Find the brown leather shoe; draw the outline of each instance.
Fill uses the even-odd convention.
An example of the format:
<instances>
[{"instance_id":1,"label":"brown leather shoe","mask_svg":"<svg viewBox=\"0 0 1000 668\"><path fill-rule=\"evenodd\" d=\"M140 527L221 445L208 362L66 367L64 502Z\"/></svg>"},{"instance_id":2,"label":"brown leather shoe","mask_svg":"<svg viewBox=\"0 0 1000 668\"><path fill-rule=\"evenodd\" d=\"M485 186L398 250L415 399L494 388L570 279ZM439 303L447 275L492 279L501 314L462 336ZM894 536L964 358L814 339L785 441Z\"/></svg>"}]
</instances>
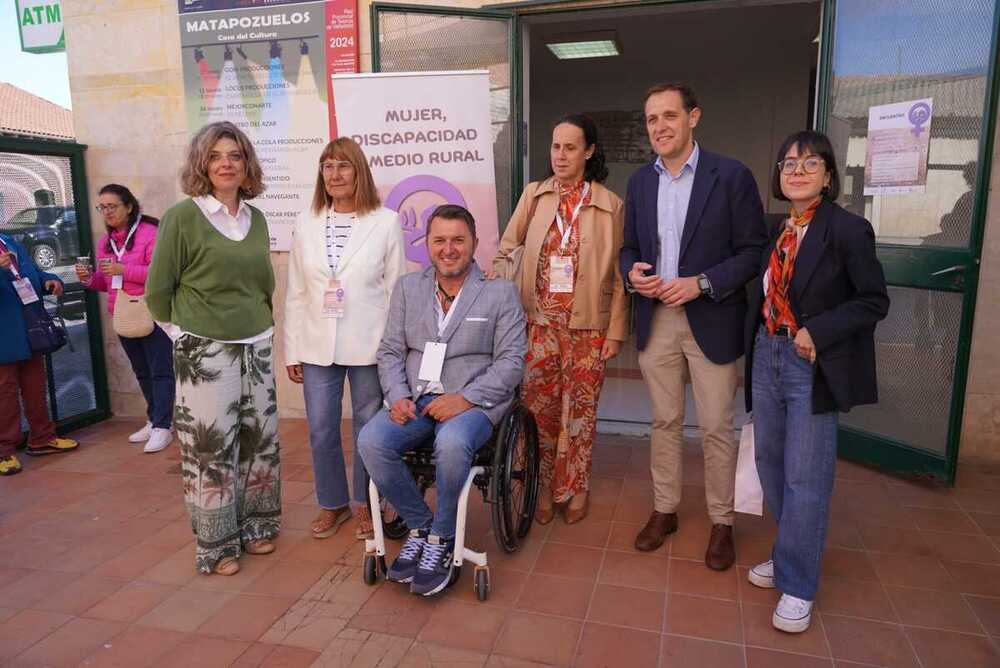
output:
<instances>
[{"instance_id":1,"label":"brown leather shoe","mask_svg":"<svg viewBox=\"0 0 1000 668\"><path fill-rule=\"evenodd\" d=\"M735 550L732 526L721 524L713 524L708 547L706 551L705 560L706 565L712 570L721 571L729 569L735 561Z\"/></svg>"},{"instance_id":2,"label":"brown leather shoe","mask_svg":"<svg viewBox=\"0 0 1000 668\"><path fill-rule=\"evenodd\" d=\"M678 527L678 521L676 513L660 513L654 510L649 519L635 540L635 548L640 551L652 551L661 547L665 540L666 536L676 531Z\"/></svg>"}]
</instances>

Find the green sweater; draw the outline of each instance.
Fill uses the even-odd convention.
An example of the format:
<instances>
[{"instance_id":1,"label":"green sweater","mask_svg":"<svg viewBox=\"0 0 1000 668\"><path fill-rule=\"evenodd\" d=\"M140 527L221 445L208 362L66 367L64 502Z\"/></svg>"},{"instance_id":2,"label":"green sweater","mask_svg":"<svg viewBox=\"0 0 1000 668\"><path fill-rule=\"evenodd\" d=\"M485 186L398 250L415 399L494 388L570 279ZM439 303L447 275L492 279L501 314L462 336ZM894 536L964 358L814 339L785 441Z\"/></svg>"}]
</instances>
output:
<instances>
[{"instance_id":1,"label":"green sweater","mask_svg":"<svg viewBox=\"0 0 1000 668\"><path fill-rule=\"evenodd\" d=\"M269 234L264 216L258 209L251 207L251 228L243 241L234 241L222 235L204 215L192 199L187 199L171 207L161 219L153 257L148 273L145 292L146 302L155 320L173 322L186 332L214 340L240 340L260 334L273 325L272 298L275 282L269 255Z\"/></svg>"}]
</instances>

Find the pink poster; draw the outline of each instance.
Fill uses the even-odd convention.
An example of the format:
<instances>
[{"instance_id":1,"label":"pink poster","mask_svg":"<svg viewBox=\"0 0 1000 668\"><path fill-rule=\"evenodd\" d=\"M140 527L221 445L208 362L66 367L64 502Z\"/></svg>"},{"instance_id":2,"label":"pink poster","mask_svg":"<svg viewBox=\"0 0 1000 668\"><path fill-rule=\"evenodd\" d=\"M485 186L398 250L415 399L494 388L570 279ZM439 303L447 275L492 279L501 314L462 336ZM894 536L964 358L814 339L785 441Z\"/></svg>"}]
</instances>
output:
<instances>
[{"instance_id":1,"label":"pink poster","mask_svg":"<svg viewBox=\"0 0 1000 668\"><path fill-rule=\"evenodd\" d=\"M498 225L490 114L489 76L487 71L452 72L349 74L333 76L339 134L357 140L366 155L385 205L399 212L407 245L407 257L413 270L428 264L425 241L426 223L435 206L447 203L462 205L475 217L479 242L476 259L481 268L488 268L498 246Z\"/></svg>"}]
</instances>

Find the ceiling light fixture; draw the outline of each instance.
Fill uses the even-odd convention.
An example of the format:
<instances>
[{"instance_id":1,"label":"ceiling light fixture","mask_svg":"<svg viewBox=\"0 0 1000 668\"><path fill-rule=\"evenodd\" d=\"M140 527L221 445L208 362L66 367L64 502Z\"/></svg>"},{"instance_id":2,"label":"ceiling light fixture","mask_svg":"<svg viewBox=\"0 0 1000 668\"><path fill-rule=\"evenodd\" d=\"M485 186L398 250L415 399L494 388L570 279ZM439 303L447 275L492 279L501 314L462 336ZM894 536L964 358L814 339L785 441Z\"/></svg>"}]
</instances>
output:
<instances>
[{"instance_id":1,"label":"ceiling light fixture","mask_svg":"<svg viewBox=\"0 0 1000 668\"><path fill-rule=\"evenodd\" d=\"M546 41L546 46L559 60L570 59L596 58L617 56L621 54L621 49L615 31L599 31L595 32L579 33L568 35L554 36Z\"/></svg>"}]
</instances>

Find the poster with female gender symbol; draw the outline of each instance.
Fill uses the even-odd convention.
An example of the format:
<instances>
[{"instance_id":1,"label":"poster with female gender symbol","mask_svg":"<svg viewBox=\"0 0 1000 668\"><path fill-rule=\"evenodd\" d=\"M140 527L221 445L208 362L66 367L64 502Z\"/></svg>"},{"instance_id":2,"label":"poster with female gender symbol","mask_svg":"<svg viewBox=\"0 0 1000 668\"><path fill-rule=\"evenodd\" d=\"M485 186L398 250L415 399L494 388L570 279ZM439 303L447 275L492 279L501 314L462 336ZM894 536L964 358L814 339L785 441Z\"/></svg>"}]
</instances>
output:
<instances>
[{"instance_id":1,"label":"poster with female gender symbol","mask_svg":"<svg viewBox=\"0 0 1000 668\"><path fill-rule=\"evenodd\" d=\"M339 133L358 142L367 156L377 186L386 206L399 212L411 268L415 269L428 264L425 242L426 223L435 206L447 203L463 205L475 218L479 244L475 257L481 268L488 269L498 244L498 227L490 109L489 73L482 71L357 74L340 74L332 76Z\"/></svg>"}]
</instances>

